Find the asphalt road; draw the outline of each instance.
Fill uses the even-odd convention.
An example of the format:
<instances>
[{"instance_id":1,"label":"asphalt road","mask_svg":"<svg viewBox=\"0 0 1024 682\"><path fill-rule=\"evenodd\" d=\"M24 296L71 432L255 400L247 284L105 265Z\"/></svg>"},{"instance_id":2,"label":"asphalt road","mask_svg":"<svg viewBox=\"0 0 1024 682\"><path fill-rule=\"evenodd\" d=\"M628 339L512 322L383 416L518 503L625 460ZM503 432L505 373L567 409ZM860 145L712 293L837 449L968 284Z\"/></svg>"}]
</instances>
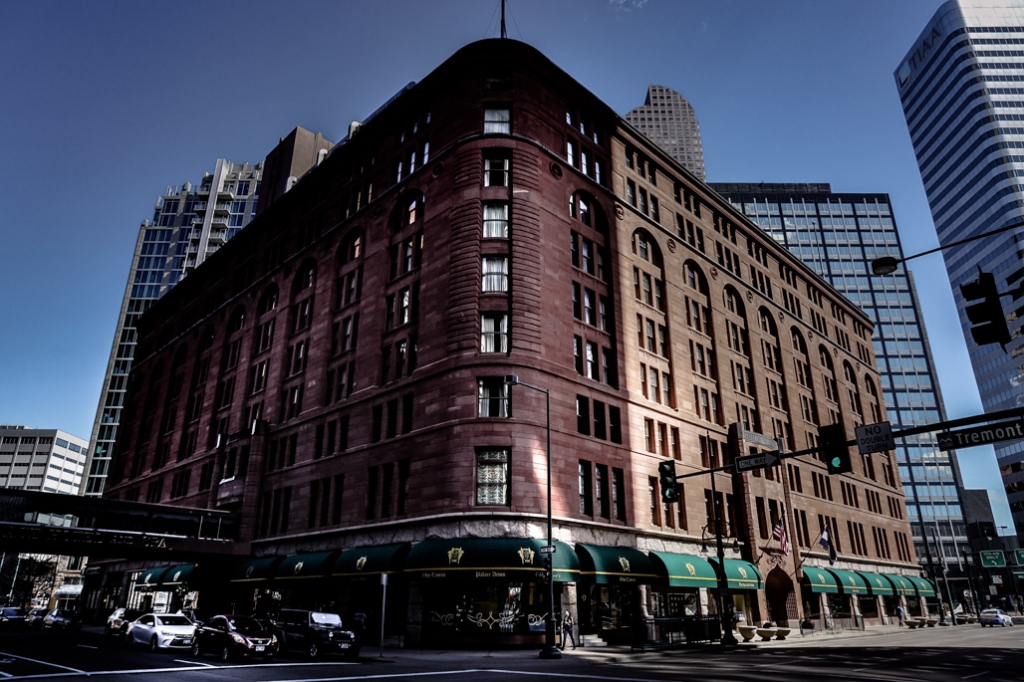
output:
<instances>
[{"instance_id":1,"label":"asphalt road","mask_svg":"<svg viewBox=\"0 0 1024 682\"><path fill-rule=\"evenodd\" d=\"M385 650L382 658L374 647L365 649L359 662L331 661L308 663L302 659L280 657L272 663L223 664L211 656L195 660L186 651L152 653L126 649L119 641L93 633L0 633L0 680L86 678L105 681L143 680L213 682L240 680L247 682L373 680L420 680L427 678L465 682L537 679L594 680L600 682L635 682L688 679L745 682L810 680L888 682L1016 682L1024 681L1024 627L982 628L976 625L922 630L890 629L845 635L821 635L765 644L743 644L736 647L709 646L640 653L621 648L593 648L566 651L561 661L539 660L534 650L492 651Z\"/></svg>"}]
</instances>

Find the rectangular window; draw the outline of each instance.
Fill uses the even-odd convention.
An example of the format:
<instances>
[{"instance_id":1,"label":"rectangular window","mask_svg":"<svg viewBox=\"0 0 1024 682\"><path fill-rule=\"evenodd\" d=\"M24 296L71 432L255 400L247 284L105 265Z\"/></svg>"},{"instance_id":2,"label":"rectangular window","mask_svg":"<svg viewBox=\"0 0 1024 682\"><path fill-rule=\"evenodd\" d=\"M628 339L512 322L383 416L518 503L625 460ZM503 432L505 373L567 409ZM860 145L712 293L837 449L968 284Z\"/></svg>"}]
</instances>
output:
<instances>
[{"instance_id":1,"label":"rectangular window","mask_svg":"<svg viewBox=\"0 0 1024 682\"><path fill-rule=\"evenodd\" d=\"M501 156L490 156L484 158L484 186L500 186L505 187L509 186L509 180L510 162L509 158Z\"/></svg>"},{"instance_id":2,"label":"rectangular window","mask_svg":"<svg viewBox=\"0 0 1024 682\"><path fill-rule=\"evenodd\" d=\"M610 506L608 469L607 465L597 464L595 467L595 484L594 488L595 496L595 505L598 516L606 519L610 517Z\"/></svg>"},{"instance_id":3,"label":"rectangular window","mask_svg":"<svg viewBox=\"0 0 1024 682\"><path fill-rule=\"evenodd\" d=\"M481 340L481 352L490 353L508 353L508 315L504 313L482 313Z\"/></svg>"},{"instance_id":4,"label":"rectangular window","mask_svg":"<svg viewBox=\"0 0 1024 682\"><path fill-rule=\"evenodd\" d=\"M590 435L590 401L586 397L577 395L576 400L577 424L577 432L584 435Z\"/></svg>"},{"instance_id":5,"label":"rectangular window","mask_svg":"<svg viewBox=\"0 0 1024 682\"><path fill-rule=\"evenodd\" d=\"M484 377L478 379L478 412L480 417L496 417L505 418L509 417L508 388L501 377Z\"/></svg>"},{"instance_id":6,"label":"rectangular window","mask_svg":"<svg viewBox=\"0 0 1024 682\"><path fill-rule=\"evenodd\" d=\"M626 522L626 497L624 479L624 470L620 468L612 468L612 503L617 521Z\"/></svg>"},{"instance_id":7,"label":"rectangular window","mask_svg":"<svg viewBox=\"0 0 1024 682\"><path fill-rule=\"evenodd\" d=\"M482 258L482 292L506 292L508 289L508 258L499 256L491 256Z\"/></svg>"},{"instance_id":8,"label":"rectangular window","mask_svg":"<svg viewBox=\"0 0 1024 682\"><path fill-rule=\"evenodd\" d=\"M595 400L593 404L593 434L595 437L603 440L607 438L607 429L605 403Z\"/></svg>"},{"instance_id":9,"label":"rectangular window","mask_svg":"<svg viewBox=\"0 0 1024 682\"><path fill-rule=\"evenodd\" d=\"M507 203L501 202L488 202L483 205L483 238L498 238L507 239L509 235L508 232L508 223L509 207Z\"/></svg>"},{"instance_id":10,"label":"rectangular window","mask_svg":"<svg viewBox=\"0 0 1024 682\"><path fill-rule=\"evenodd\" d=\"M580 460L578 466L579 509L581 515L586 516L593 516L592 495L592 477L591 462L584 460Z\"/></svg>"},{"instance_id":11,"label":"rectangular window","mask_svg":"<svg viewBox=\"0 0 1024 682\"><path fill-rule=\"evenodd\" d=\"M510 109L506 108L485 108L484 113L484 128L483 132L486 134L509 134L511 131L511 120Z\"/></svg>"},{"instance_id":12,"label":"rectangular window","mask_svg":"<svg viewBox=\"0 0 1024 682\"><path fill-rule=\"evenodd\" d=\"M506 448L488 448L477 450L476 503L480 505L510 505L509 474L510 449Z\"/></svg>"}]
</instances>

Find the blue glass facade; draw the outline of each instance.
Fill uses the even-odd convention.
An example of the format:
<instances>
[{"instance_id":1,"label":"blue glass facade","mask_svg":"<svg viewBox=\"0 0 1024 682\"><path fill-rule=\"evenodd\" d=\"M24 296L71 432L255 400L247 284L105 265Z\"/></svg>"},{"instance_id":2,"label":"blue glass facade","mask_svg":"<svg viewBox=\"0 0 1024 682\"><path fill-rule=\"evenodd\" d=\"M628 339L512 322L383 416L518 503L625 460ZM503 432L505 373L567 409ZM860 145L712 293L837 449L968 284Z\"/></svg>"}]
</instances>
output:
<instances>
[{"instance_id":1,"label":"blue glass facade","mask_svg":"<svg viewBox=\"0 0 1024 682\"><path fill-rule=\"evenodd\" d=\"M1024 3L1020 0L960 0L943 4L915 42L894 75L940 243L945 245L979 234L1024 221L1024 56ZM1024 406L1024 342L1021 338L1024 303L1021 296L1002 299L1012 339L1004 350L997 345L976 346L970 335L959 285L977 278L978 268L993 274L1001 292L1019 287L1024 276L1024 229L1017 229L943 251L984 409L991 412ZM1024 441L1011 441L995 447L1018 537L1024 537Z\"/></svg>"},{"instance_id":2,"label":"blue glass facade","mask_svg":"<svg viewBox=\"0 0 1024 682\"><path fill-rule=\"evenodd\" d=\"M902 271L888 278L870 275L870 261L882 256L902 257L902 251L888 194L834 194L829 184L711 183L711 187L817 272L823 278L877 321L872 339L890 422L895 430L932 423L946 418L911 274ZM931 550L936 557L941 553L957 577L961 569L958 558L967 542L960 492L962 486L954 452L939 451L934 434L923 434L898 441L896 453L917 555L923 564L927 555L922 529L936 526L941 536L940 548L933 544Z\"/></svg>"},{"instance_id":3,"label":"blue glass facade","mask_svg":"<svg viewBox=\"0 0 1024 682\"><path fill-rule=\"evenodd\" d=\"M236 164L220 159L213 174L207 172L197 188L191 185L169 186L157 201L151 221L144 222L140 229L91 437L83 491L86 496L101 496L105 486L123 406L128 372L131 367L136 341L136 321L153 303L248 223L255 214L263 164Z\"/></svg>"}]
</instances>

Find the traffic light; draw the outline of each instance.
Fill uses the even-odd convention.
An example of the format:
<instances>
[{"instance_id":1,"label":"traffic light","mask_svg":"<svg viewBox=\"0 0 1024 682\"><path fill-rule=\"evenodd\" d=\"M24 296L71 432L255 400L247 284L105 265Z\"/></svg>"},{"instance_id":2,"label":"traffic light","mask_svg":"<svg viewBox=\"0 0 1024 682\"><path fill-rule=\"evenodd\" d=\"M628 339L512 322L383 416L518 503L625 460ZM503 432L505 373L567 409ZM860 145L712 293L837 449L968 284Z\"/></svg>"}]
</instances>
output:
<instances>
[{"instance_id":1,"label":"traffic light","mask_svg":"<svg viewBox=\"0 0 1024 682\"><path fill-rule=\"evenodd\" d=\"M983 272L979 270L979 279L959 285L961 294L967 304L965 311L967 317L973 324L970 331L975 343L982 345L997 343L1003 346L1011 340L1004 313L1000 301L1000 297L994 277L991 273Z\"/></svg>"},{"instance_id":2,"label":"traffic light","mask_svg":"<svg viewBox=\"0 0 1024 682\"><path fill-rule=\"evenodd\" d=\"M662 500L666 503L673 503L679 500L680 494L677 481L676 482L675 463L673 460L664 460L659 465L659 470Z\"/></svg>"},{"instance_id":3,"label":"traffic light","mask_svg":"<svg viewBox=\"0 0 1024 682\"><path fill-rule=\"evenodd\" d=\"M829 475L852 472L852 466L849 449L843 427L839 424L818 427L820 445L824 454Z\"/></svg>"}]
</instances>

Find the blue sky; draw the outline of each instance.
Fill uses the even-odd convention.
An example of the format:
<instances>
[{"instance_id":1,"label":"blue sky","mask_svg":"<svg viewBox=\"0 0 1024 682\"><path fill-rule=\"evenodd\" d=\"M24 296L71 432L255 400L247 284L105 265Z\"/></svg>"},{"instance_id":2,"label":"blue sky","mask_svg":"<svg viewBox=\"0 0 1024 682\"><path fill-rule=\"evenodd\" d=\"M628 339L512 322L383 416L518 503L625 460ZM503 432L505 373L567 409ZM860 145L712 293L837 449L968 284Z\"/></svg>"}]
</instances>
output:
<instances>
[{"instance_id":1,"label":"blue sky","mask_svg":"<svg viewBox=\"0 0 1024 682\"><path fill-rule=\"evenodd\" d=\"M0 3L0 85L6 94L0 109L0 321L0 422L61 429L88 439L138 229L167 185L198 181L219 159L259 161L296 124L339 141L351 121L363 119L406 83L419 80L462 45L496 35L498 0L252 1L8 0ZM508 36L532 44L621 114L642 103L649 83L675 88L694 105L701 127L709 181L830 182L836 192L889 192L907 255L938 245L892 76L940 0L822 2L818 0L509 0ZM913 266L950 418L979 413L981 408L940 255L915 260ZM960 452L966 481L970 487L1001 488L990 447ZM1000 522L1009 525L1009 511L1000 492Z\"/></svg>"}]
</instances>

